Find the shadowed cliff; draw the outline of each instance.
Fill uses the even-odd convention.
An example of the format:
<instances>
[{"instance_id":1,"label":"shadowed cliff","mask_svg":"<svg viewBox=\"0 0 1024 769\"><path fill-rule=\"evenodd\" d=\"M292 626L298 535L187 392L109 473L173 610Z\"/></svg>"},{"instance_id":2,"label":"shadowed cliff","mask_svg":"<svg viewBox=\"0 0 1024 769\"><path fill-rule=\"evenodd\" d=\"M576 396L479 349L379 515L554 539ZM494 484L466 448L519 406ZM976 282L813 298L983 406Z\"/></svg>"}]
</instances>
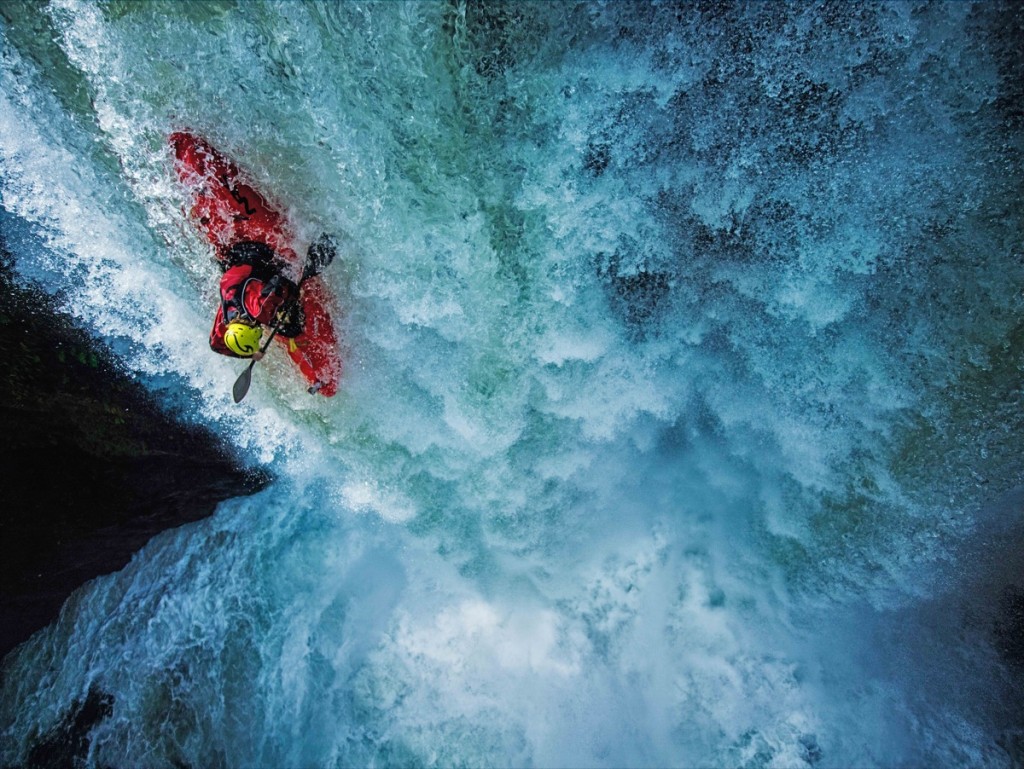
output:
<instances>
[{"instance_id":1,"label":"shadowed cliff","mask_svg":"<svg viewBox=\"0 0 1024 769\"><path fill-rule=\"evenodd\" d=\"M0 657L54 619L68 595L90 579L122 568L136 551L158 532L210 515L221 500L258 491L270 479L260 471L247 470L211 432L167 415L144 389L118 368L111 354L68 316L56 310L57 301L39 289L13 283L10 254L0 232L0 424L4 425L0 453L4 477L0 523Z\"/></svg>"}]
</instances>

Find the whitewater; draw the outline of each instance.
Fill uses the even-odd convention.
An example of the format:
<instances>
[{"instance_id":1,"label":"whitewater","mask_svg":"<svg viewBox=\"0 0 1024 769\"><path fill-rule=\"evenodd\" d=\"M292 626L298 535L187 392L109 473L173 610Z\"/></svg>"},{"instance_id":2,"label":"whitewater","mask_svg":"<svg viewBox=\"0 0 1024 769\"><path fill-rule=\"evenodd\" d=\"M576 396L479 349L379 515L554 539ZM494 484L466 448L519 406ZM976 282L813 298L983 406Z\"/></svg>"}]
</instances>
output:
<instances>
[{"instance_id":1,"label":"whitewater","mask_svg":"<svg viewBox=\"0 0 1024 769\"><path fill-rule=\"evenodd\" d=\"M17 765L90 691L108 697L109 711L90 729L85 764L98 767L340 767L344 766L765 767L1019 766L1024 760L1024 682L1020 662L1001 653L998 628L1024 585L1024 238L1022 234L1022 6L1013 3L233 2L51 0L0 4L0 191L5 237L20 278L74 299L68 310L175 414L215 429L250 465L269 467L276 480L258 495L224 501L212 517L154 537L123 570L83 585L53 623L5 658L0 697L0 765ZM219 271L175 181L167 134L185 128L209 137L295 223L301 246L325 230L337 236L340 256L326 272L346 368L336 398L313 397L280 350L258 364L248 397L236 406L230 390L243 365L208 350Z\"/></svg>"}]
</instances>

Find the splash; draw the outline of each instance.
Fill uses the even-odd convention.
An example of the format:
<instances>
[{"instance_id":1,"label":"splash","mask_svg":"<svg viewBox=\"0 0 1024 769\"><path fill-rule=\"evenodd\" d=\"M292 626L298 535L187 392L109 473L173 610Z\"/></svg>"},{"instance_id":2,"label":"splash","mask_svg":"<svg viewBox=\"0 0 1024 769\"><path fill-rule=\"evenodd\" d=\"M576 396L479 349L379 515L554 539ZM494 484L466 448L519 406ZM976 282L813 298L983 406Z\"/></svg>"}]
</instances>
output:
<instances>
[{"instance_id":1,"label":"splash","mask_svg":"<svg viewBox=\"0 0 1024 769\"><path fill-rule=\"evenodd\" d=\"M46 247L18 254L22 274L81 288L74 312L107 339L160 335L159 347L129 346L125 362L158 388L161 374L181 376L199 418L278 471L282 481L254 498L225 503L214 518L155 538L124 571L84 586L54 623L5 660L0 726L1 760L18 764L82 702L102 703L85 739L87 765L797 766L1010 765L1021 758L1020 678L999 639L1021 573L1012 546L1019 543L1021 284L1019 7L999 4L755 5L384 3L53 3L7 6L2 13L0 188L4 209L34 227ZM204 350L217 268L183 215L165 137L183 126L210 136L309 237L327 229L344 245L326 277L338 303L347 375L335 400L309 398L285 361L272 361L241 407L230 403L233 364Z\"/></svg>"}]
</instances>

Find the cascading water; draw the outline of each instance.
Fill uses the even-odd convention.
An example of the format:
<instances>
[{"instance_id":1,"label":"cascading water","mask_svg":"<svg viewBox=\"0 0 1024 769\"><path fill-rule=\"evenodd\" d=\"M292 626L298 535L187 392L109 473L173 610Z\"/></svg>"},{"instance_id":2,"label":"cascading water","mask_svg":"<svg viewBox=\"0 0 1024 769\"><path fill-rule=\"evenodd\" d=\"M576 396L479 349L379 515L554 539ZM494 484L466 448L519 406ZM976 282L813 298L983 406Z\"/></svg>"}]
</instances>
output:
<instances>
[{"instance_id":1,"label":"cascading water","mask_svg":"<svg viewBox=\"0 0 1024 769\"><path fill-rule=\"evenodd\" d=\"M1000 606L1022 583L1022 233L1021 6L992 3L848 4L101 2L57 0L0 5L0 190L4 211L35 234L14 250L20 275L75 289L74 311L159 394L275 470L280 480L257 496L225 502L211 519L157 536L122 572L95 580L73 596L59 619L5 659L0 708L0 764L17 764L88 692L101 692L107 709L88 734L89 766L1009 766L1024 760L1020 661L999 654ZM184 215L165 137L180 127L204 133L291 215L304 239L328 229L344 246L328 273L347 367L337 398L310 397L283 355L265 360L244 403L230 402L239 365L206 349L218 274L207 245Z\"/></svg>"}]
</instances>

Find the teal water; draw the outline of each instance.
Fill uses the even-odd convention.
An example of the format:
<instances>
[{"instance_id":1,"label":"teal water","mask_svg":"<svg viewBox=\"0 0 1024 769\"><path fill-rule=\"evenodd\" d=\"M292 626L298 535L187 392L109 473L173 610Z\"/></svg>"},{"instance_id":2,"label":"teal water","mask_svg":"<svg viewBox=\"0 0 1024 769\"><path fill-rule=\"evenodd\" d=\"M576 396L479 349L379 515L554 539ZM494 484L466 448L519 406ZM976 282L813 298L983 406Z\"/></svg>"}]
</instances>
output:
<instances>
[{"instance_id":1,"label":"teal water","mask_svg":"<svg viewBox=\"0 0 1024 769\"><path fill-rule=\"evenodd\" d=\"M1006 653L1006 607L1024 588L1022 565L1022 121L1021 6L995 3L792 4L87 2L54 0L0 5L0 202L34 237L15 248L20 275L72 295L71 311L122 354L124 364L171 406L216 428L252 461L269 464L281 480L258 496L226 502L211 519L157 536L122 572L95 580L70 599L60 619L5 659L0 706L0 764L18 764L90 689L111 696L112 710L89 731L88 766L723 766L766 767L1015 766L1024 759L1020 660ZM183 214L165 137L180 127L203 132L293 217L303 243L326 229L338 235L343 255L328 273L347 369L336 399L311 398L283 355L265 361L243 405L230 402L239 365L206 349L218 274L209 250Z\"/></svg>"}]
</instances>

